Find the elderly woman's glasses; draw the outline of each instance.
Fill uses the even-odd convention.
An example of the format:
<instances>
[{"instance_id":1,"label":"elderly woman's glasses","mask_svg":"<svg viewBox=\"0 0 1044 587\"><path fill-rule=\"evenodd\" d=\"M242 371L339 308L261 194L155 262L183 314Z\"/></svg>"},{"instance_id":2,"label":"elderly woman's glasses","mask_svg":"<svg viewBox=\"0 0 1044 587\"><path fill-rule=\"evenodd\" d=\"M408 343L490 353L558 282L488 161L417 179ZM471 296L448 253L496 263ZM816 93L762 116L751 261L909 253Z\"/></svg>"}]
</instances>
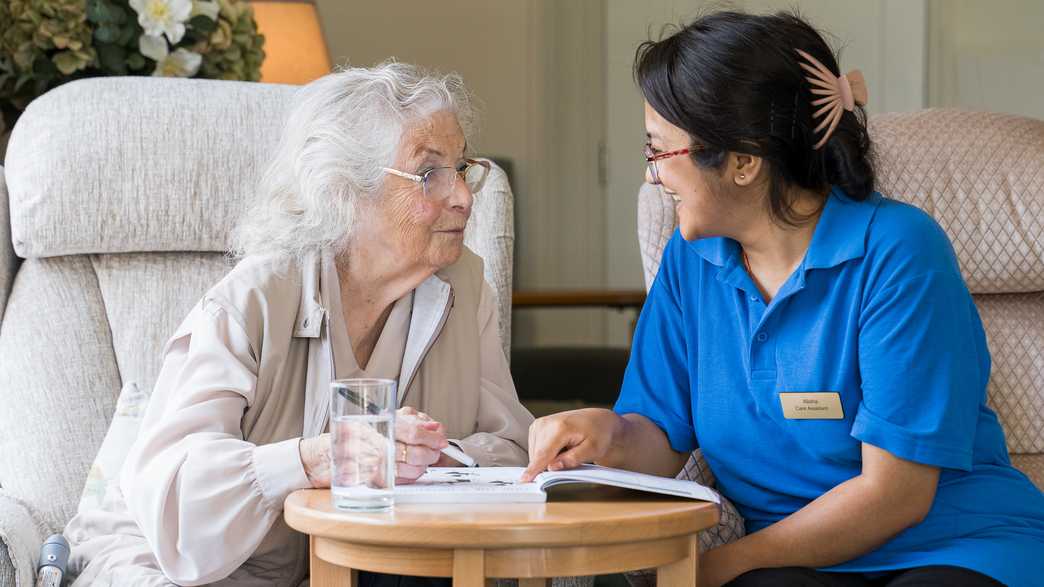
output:
<instances>
[{"instance_id":1,"label":"elderly woman's glasses","mask_svg":"<svg viewBox=\"0 0 1044 587\"><path fill-rule=\"evenodd\" d=\"M458 178L462 180L473 195L481 190L488 176L490 169L490 163L486 161L467 159L457 166L443 166L431 168L419 175L413 174L390 168L382 168L384 172L398 176L421 184L425 197L436 199L443 199L449 196L454 188Z\"/></svg>"},{"instance_id":2,"label":"elderly woman's glasses","mask_svg":"<svg viewBox=\"0 0 1044 587\"><path fill-rule=\"evenodd\" d=\"M655 153L650 145L646 144L644 148L644 154L648 167L652 184L657 185L661 184L658 170L656 162L677 156L691 153L694 149L682 149L660 153Z\"/></svg>"}]
</instances>

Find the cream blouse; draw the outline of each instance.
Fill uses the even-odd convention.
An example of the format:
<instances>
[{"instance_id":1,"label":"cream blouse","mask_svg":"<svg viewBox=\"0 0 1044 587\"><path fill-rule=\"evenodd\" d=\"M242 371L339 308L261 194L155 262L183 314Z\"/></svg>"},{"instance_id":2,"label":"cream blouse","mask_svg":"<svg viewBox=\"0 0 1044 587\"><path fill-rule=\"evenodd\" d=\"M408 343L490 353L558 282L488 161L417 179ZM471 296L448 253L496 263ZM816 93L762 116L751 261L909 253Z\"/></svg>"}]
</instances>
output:
<instances>
[{"instance_id":1,"label":"cream blouse","mask_svg":"<svg viewBox=\"0 0 1044 587\"><path fill-rule=\"evenodd\" d=\"M72 546L70 572L78 577L74 585L201 585L297 587L308 575L307 538L289 528L282 519L283 501L291 491L310 487L299 456L300 438L319 434L327 427L330 380L361 375L388 377L399 381L399 403L421 410L444 424L448 435L482 466L525 464L528 427L533 418L518 401L500 343L492 290L483 280L481 259L466 250L458 262L433 276L395 304L365 370L357 366L345 326L333 260L324 254L300 263L283 259L247 258L239 264L196 305L166 345L164 361L137 440L126 459L120 478L120 497L102 509L78 513L64 531Z\"/></svg>"}]
</instances>

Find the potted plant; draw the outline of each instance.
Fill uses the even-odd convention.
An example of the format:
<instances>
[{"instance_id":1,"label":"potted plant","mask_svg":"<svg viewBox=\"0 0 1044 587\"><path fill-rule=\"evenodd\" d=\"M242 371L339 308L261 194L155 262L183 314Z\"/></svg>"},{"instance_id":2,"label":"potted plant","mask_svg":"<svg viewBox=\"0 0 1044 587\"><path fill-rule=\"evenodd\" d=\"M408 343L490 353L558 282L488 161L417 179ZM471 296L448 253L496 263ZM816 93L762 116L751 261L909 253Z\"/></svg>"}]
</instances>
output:
<instances>
[{"instance_id":1,"label":"potted plant","mask_svg":"<svg viewBox=\"0 0 1044 587\"><path fill-rule=\"evenodd\" d=\"M16 119L32 99L60 84L84 77L120 75L144 75L258 81L264 54L264 37L258 33L252 7L244 0L1 0L0 8L0 135L12 128ZM7 140L0 138L0 155Z\"/></svg>"}]
</instances>

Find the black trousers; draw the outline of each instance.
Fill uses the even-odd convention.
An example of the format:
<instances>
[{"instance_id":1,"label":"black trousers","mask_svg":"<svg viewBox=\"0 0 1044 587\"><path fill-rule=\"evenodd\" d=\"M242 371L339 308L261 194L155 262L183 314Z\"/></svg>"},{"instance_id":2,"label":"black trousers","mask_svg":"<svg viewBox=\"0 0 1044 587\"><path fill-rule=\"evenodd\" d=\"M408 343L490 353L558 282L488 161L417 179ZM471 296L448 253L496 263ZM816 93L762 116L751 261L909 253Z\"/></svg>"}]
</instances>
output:
<instances>
[{"instance_id":1,"label":"black trousers","mask_svg":"<svg viewBox=\"0 0 1044 587\"><path fill-rule=\"evenodd\" d=\"M813 569L793 567L770 569L759 569L743 574L727 584L726 587L790 586L802 587L997 587L1003 584L987 576L972 570L954 566L928 566L868 576L861 573L846 573L824 572Z\"/></svg>"},{"instance_id":2,"label":"black trousers","mask_svg":"<svg viewBox=\"0 0 1044 587\"><path fill-rule=\"evenodd\" d=\"M419 577L392 575L361 571L358 575L360 587L451 587L452 584L451 579L445 578Z\"/></svg>"}]
</instances>

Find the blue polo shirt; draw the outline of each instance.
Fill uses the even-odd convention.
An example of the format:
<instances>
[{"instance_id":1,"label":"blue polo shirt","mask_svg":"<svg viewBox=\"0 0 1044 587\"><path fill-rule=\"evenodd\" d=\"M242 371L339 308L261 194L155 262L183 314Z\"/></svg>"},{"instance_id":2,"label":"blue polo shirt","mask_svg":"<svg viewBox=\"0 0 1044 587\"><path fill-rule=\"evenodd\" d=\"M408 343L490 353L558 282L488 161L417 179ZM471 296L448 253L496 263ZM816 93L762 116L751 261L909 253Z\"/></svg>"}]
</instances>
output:
<instances>
[{"instance_id":1,"label":"blue polo shirt","mask_svg":"<svg viewBox=\"0 0 1044 587\"><path fill-rule=\"evenodd\" d=\"M836 188L829 195L803 262L767 305L744 268L739 245L729 238L709 238L688 242L677 231L665 249L658 275L642 311L616 412L642 414L659 425L677 452L701 447L723 494L734 502L752 533L779 521L861 471L861 443L872 444L901 458L942 468L937 493L928 517L872 552L826 571L873 572L931 565L953 565L973 569L1012 585L1044 585L1044 496L1008 459L1004 436L995 413L985 404L990 358L982 324L945 233L923 210L875 194L862 203L851 200ZM779 393L833 392L840 395L842 419L785 419Z\"/></svg>"}]
</instances>

